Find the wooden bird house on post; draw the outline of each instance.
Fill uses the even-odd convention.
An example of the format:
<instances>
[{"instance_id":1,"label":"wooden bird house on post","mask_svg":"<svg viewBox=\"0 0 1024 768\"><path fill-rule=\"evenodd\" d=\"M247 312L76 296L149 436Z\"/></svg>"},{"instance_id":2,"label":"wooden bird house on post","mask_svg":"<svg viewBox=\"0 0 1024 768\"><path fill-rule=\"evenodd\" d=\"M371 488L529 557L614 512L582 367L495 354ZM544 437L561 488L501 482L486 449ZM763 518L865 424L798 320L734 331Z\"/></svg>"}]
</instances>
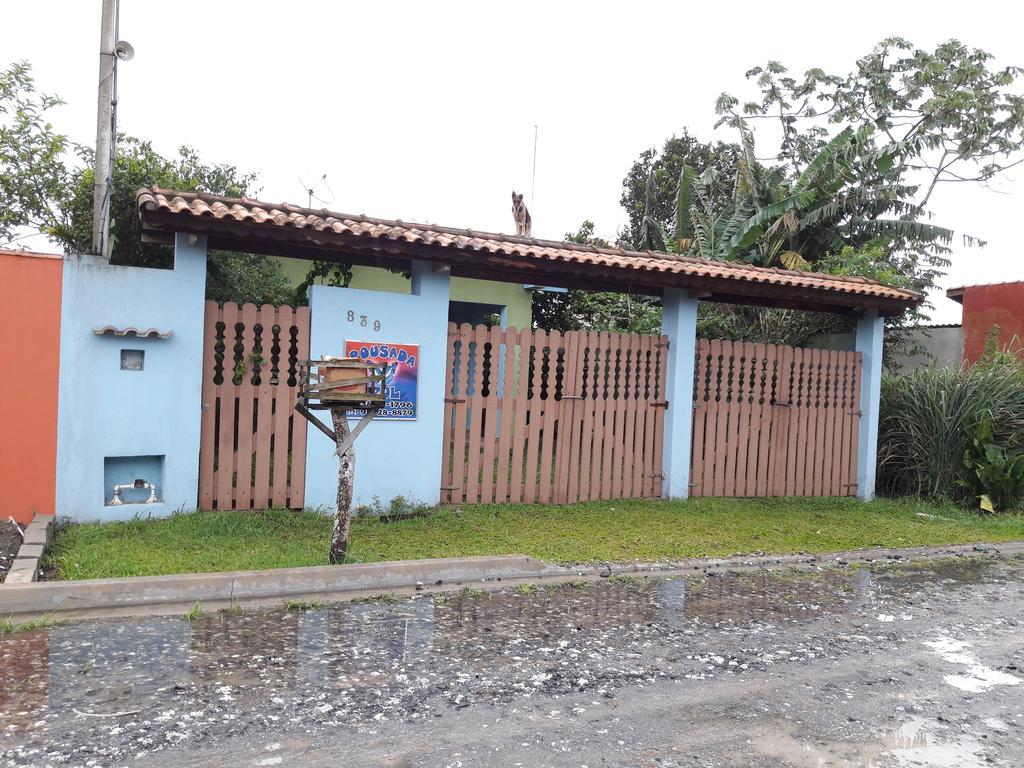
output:
<instances>
[{"instance_id":1,"label":"wooden bird house on post","mask_svg":"<svg viewBox=\"0 0 1024 768\"><path fill-rule=\"evenodd\" d=\"M385 404L383 389L386 373L378 373L364 361L326 356L322 360L305 360L300 367L300 391L296 410L335 441L339 464L336 512L329 553L329 562L334 565L344 560L348 545L355 464L355 440ZM313 414L312 410L330 410L332 418L333 430ZM351 431L347 425L350 411L363 411L364 415Z\"/></svg>"}]
</instances>

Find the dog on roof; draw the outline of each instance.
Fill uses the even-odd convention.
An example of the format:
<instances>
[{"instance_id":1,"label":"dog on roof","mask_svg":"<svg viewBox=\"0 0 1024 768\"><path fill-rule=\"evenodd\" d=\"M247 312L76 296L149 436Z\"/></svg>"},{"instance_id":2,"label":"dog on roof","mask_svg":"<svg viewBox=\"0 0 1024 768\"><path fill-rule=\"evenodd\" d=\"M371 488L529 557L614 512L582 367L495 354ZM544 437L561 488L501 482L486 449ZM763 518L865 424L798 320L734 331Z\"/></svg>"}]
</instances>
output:
<instances>
[{"instance_id":1,"label":"dog on roof","mask_svg":"<svg viewBox=\"0 0 1024 768\"><path fill-rule=\"evenodd\" d=\"M513 189L512 196L513 205L512 210L516 227L516 236L532 237L532 218L526 206L523 201L523 194L517 194Z\"/></svg>"}]
</instances>

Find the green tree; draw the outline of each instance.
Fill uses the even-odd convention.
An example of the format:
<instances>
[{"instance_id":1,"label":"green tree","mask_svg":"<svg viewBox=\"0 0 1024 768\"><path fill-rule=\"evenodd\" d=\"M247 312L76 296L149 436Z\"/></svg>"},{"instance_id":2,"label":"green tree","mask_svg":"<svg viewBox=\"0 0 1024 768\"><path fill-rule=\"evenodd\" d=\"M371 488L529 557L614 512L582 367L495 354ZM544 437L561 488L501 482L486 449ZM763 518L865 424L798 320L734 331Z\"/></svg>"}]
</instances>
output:
<instances>
[{"instance_id":1,"label":"green tree","mask_svg":"<svg viewBox=\"0 0 1024 768\"><path fill-rule=\"evenodd\" d=\"M881 42L846 75L834 75L812 68L801 78L792 77L778 61L746 73L757 84L758 96L745 102L724 93L715 105L721 120L740 132L732 184L724 184L722 168L682 161L675 170L675 190L670 189L643 155L623 184L635 190L625 207L636 243L701 257L729 259L752 264L870 276L922 292L932 287L947 267L953 232L930 223L928 205L936 189L944 183L983 183L1021 162L1024 139L1024 100L1019 93L1020 68L993 68L990 55L952 40L926 52L897 37ZM844 330L847 323L830 316L779 310L703 305L699 319L703 332L718 336L800 344L816 332ZM767 161L757 158L748 121L778 121L782 137L778 151ZM890 320L890 340L900 344L900 327L920 317L919 311ZM645 168L649 173L640 196L639 176ZM969 245L982 241L964 236Z\"/></svg>"},{"instance_id":2,"label":"green tree","mask_svg":"<svg viewBox=\"0 0 1024 768\"><path fill-rule=\"evenodd\" d=\"M672 225L667 231L658 220L646 219L656 247L702 258L738 261L764 266L782 266L792 269L807 269L849 245L859 246L883 240L911 240L918 243L949 242L952 231L919 221L879 216L891 208L892 199L879 200L879 194L866 190L897 163L902 149L891 144L875 147L871 125L854 130L848 126L815 153L799 175L793 176L785 166L765 167L756 158L753 135L742 118L736 118L742 148L734 186L725 203L717 192L718 178L712 169L699 176L685 163L679 175Z\"/></svg>"},{"instance_id":3,"label":"green tree","mask_svg":"<svg viewBox=\"0 0 1024 768\"><path fill-rule=\"evenodd\" d=\"M59 97L37 93L28 62L18 62L0 72L0 245L37 232L48 236L70 253L86 253L92 248L93 150L71 143L67 137L55 131L46 114L61 103ZM164 158L146 141L121 135L118 139L111 202L111 259L114 264L169 268L174 257L170 246L143 243L135 203L137 189L153 185L184 191L202 191L238 197L249 193L257 178L230 165L205 163L194 148L181 147L173 158ZM207 297L222 301L283 302L291 297L289 285L277 262L262 255L212 251L208 260Z\"/></svg>"},{"instance_id":4,"label":"green tree","mask_svg":"<svg viewBox=\"0 0 1024 768\"><path fill-rule=\"evenodd\" d=\"M199 191L236 197L246 195L256 180L256 175L240 173L234 166L204 163L193 148L182 146L175 157L167 158L155 151L149 141L122 135L117 140L110 207L111 229L111 246L109 256L112 263L119 264L162 268L171 266L173 253L168 246L142 242L141 224L136 209L136 194L140 188L154 186L183 191ZM69 200L64 205L64 220L49 232L70 253L86 253L91 249L92 209L94 176L93 163L94 153L89 148L80 148L79 153L84 164L71 173Z\"/></svg>"},{"instance_id":5,"label":"green tree","mask_svg":"<svg viewBox=\"0 0 1024 768\"><path fill-rule=\"evenodd\" d=\"M675 213L675 201L679 176L685 164L701 175L713 168L720 183L718 190L720 197L714 201L719 206L725 204L734 183L739 156L739 145L720 142L702 143L684 129L682 136L673 136L666 140L660 152L652 148L644 150L630 168L623 181L620 202L628 217L628 223L618 238L624 247L640 250L650 249L654 244L650 239L649 220L657 221L665 229L671 228Z\"/></svg>"},{"instance_id":6,"label":"green tree","mask_svg":"<svg viewBox=\"0 0 1024 768\"><path fill-rule=\"evenodd\" d=\"M66 137L56 132L46 117L47 112L62 103L58 97L37 92L28 62L16 62L0 72L0 245L9 244L34 231L48 232L58 216L57 207L65 195L68 173L63 159L69 145Z\"/></svg>"},{"instance_id":7,"label":"green tree","mask_svg":"<svg viewBox=\"0 0 1024 768\"><path fill-rule=\"evenodd\" d=\"M927 224L929 203L939 185L953 183L984 183L1024 160L1024 98L1019 94L1020 67L993 68L991 55L953 40L938 45L934 51L920 50L902 38L888 38L859 60L852 71L838 76L813 67L801 78L793 76L776 60L747 72L758 88L757 98L742 102L730 94L722 94L716 106L722 121L740 127L745 120L777 122L783 137L776 157L789 184L813 169L815 159L846 131L864 138L863 160L852 165L857 180L826 207L829 213L839 210L847 219L846 244L860 246L880 235L886 236L891 259L919 290L931 287L948 266L949 234L938 236Z\"/></svg>"},{"instance_id":8,"label":"green tree","mask_svg":"<svg viewBox=\"0 0 1024 768\"><path fill-rule=\"evenodd\" d=\"M884 39L867 55L858 59L854 70L838 76L813 67L800 78L791 76L784 65L776 61L747 71L747 78L756 82L759 98L744 102L726 93L719 98L717 109L726 121L742 113L747 119L777 121L783 134L779 155L798 174L833 134L829 126L871 127L903 150L888 179L902 181L910 210L924 211L938 185L946 183L985 182L1022 161L1021 149L1024 138L1024 97L1014 90L1024 70L1016 66L993 68L991 53L968 47L956 40L945 41L932 51L916 48L906 39L895 37Z\"/></svg>"},{"instance_id":9,"label":"green tree","mask_svg":"<svg viewBox=\"0 0 1024 768\"><path fill-rule=\"evenodd\" d=\"M111 200L111 262L115 264L161 268L171 267L173 260L173 249L167 245L143 243L140 223L136 210L136 193L140 187L156 186L183 191L200 191L235 197L249 195L256 180L255 174L243 173L232 165L204 163L195 149L185 146L179 148L176 156L167 158L155 151L150 142L127 136L120 136L117 143ZM291 299L291 290L278 262L262 255L212 250L208 259L206 297L219 301L230 301L281 304ZM81 154L87 164L71 173L70 194L63 206L62 219L48 233L70 253L86 253L91 247L93 179L92 153L85 149Z\"/></svg>"}]
</instances>

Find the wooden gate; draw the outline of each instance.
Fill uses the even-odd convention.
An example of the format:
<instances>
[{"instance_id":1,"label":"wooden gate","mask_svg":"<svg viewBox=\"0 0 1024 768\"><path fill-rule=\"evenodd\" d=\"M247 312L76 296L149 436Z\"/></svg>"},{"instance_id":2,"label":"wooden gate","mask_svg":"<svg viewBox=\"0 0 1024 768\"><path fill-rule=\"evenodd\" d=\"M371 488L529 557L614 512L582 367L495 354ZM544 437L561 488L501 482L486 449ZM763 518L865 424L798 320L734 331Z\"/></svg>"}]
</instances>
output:
<instances>
[{"instance_id":1,"label":"wooden gate","mask_svg":"<svg viewBox=\"0 0 1024 768\"><path fill-rule=\"evenodd\" d=\"M208 300L205 311L205 321L199 487L199 507L206 509L261 509L267 506L301 508L304 502L306 421L294 413L297 391L298 362L309 357L309 307L281 307L227 304L222 307Z\"/></svg>"},{"instance_id":2,"label":"wooden gate","mask_svg":"<svg viewBox=\"0 0 1024 768\"><path fill-rule=\"evenodd\" d=\"M691 495L746 497L781 496L855 496L860 405L861 354L739 342L699 340L695 373L694 416L691 468Z\"/></svg>"},{"instance_id":3,"label":"wooden gate","mask_svg":"<svg viewBox=\"0 0 1024 768\"><path fill-rule=\"evenodd\" d=\"M661 496L666 337L589 332L550 332L449 324L442 478L442 499L450 503L530 502L567 503L589 500Z\"/></svg>"}]
</instances>

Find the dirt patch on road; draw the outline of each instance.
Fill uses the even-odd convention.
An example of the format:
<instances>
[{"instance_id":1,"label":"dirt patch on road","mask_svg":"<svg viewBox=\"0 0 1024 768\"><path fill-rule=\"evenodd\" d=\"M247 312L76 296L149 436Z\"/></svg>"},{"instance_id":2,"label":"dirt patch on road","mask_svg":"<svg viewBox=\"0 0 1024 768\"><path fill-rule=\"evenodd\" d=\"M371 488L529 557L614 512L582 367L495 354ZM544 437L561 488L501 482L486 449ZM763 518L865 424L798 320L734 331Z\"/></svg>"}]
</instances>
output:
<instances>
[{"instance_id":1,"label":"dirt patch on road","mask_svg":"<svg viewBox=\"0 0 1024 768\"><path fill-rule=\"evenodd\" d=\"M14 523L7 521L5 522L0 522L0 583L4 580L22 543L22 537Z\"/></svg>"}]
</instances>

